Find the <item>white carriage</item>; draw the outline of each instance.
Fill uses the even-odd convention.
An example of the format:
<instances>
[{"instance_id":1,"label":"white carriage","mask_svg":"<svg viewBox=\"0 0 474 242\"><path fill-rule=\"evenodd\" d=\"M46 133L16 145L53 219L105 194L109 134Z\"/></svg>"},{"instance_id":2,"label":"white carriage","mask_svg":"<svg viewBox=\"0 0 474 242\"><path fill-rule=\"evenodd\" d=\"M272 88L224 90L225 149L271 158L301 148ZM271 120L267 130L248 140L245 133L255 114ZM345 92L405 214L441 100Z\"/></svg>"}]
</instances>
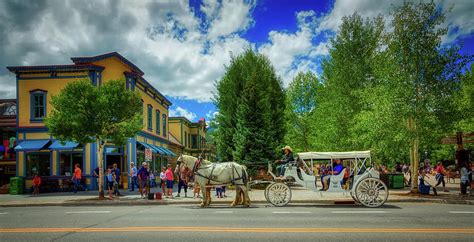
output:
<instances>
[{"instance_id":1,"label":"white carriage","mask_svg":"<svg viewBox=\"0 0 474 242\"><path fill-rule=\"evenodd\" d=\"M271 170L271 165L269 163L268 172L273 178L269 185L265 189L264 193L266 200L275 206L284 206L290 202L292 194L290 185L298 185L322 194L324 193L339 192L345 194L350 194L354 201L368 207L380 207L385 203L388 197L388 190L386 184L379 179L379 172L373 169L370 155L370 151L355 151L351 152L309 152L299 153L297 158L293 163L286 164L283 177L277 177ZM329 175L329 185L328 189L324 191L320 191L318 184L320 176L314 171L313 166L326 162L330 164L331 172L333 169L333 161L340 159L344 165L343 170L336 175Z\"/></svg>"}]
</instances>

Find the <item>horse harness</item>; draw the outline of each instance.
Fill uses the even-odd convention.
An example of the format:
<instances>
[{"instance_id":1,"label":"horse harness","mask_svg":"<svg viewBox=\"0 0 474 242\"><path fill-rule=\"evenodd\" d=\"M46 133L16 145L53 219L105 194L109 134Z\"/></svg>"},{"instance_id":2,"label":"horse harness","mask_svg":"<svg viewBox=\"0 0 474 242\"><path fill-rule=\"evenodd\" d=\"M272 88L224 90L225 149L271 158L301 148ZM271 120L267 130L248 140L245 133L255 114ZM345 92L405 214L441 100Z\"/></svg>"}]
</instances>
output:
<instances>
[{"instance_id":1,"label":"horse harness","mask_svg":"<svg viewBox=\"0 0 474 242\"><path fill-rule=\"evenodd\" d=\"M203 177L201 178L207 179L207 184L205 185L210 185L211 181L219 183L220 181L213 179L213 173L217 164L213 163L212 165L201 167L202 163L202 159L198 159L195 163L193 167L192 174L196 176ZM232 165L232 176L231 185L235 185L236 180L237 181L241 179L244 184L246 182L247 178L243 169L242 170L242 176L235 178L235 174L237 173L238 175L238 172L236 168L233 163L229 163ZM212 167L211 171L208 177L200 173L199 170L202 170L211 168Z\"/></svg>"}]
</instances>

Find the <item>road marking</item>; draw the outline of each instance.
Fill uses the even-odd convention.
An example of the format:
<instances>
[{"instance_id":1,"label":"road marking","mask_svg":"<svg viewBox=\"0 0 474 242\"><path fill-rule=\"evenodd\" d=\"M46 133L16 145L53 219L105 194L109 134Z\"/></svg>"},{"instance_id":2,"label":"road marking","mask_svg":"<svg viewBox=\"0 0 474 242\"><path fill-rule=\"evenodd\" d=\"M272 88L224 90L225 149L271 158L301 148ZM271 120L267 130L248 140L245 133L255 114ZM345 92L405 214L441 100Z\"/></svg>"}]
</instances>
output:
<instances>
[{"instance_id":1,"label":"road marking","mask_svg":"<svg viewBox=\"0 0 474 242\"><path fill-rule=\"evenodd\" d=\"M474 214L474 211L451 211L448 213L455 214Z\"/></svg>"},{"instance_id":2,"label":"road marking","mask_svg":"<svg viewBox=\"0 0 474 242\"><path fill-rule=\"evenodd\" d=\"M388 213L385 211L331 211L331 213L338 214L375 214Z\"/></svg>"},{"instance_id":3,"label":"road marking","mask_svg":"<svg viewBox=\"0 0 474 242\"><path fill-rule=\"evenodd\" d=\"M232 211L217 211L214 213L223 214L230 214L234 212Z\"/></svg>"},{"instance_id":4,"label":"road marking","mask_svg":"<svg viewBox=\"0 0 474 242\"><path fill-rule=\"evenodd\" d=\"M278 214L308 214L312 212L306 211L275 211L271 213Z\"/></svg>"},{"instance_id":5,"label":"road marking","mask_svg":"<svg viewBox=\"0 0 474 242\"><path fill-rule=\"evenodd\" d=\"M474 234L474 227L468 228L336 228L332 227L328 228L289 228L285 227L281 228L246 228L224 227L161 227L130 227L108 228L35 228L0 228L0 233L65 233L71 232L84 233L93 233L116 232L210 232L233 233L243 232L254 233L399 233L404 234L408 233L427 234L439 233L442 234L450 233L457 234Z\"/></svg>"},{"instance_id":6,"label":"road marking","mask_svg":"<svg viewBox=\"0 0 474 242\"><path fill-rule=\"evenodd\" d=\"M105 213L109 213L112 211L74 211L72 212L64 212L67 214L96 214Z\"/></svg>"},{"instance_id":7,"label":"road marking","mask_svg":"<svg viewBox=\"0 0 474 242\"><path fill-rule=\"evenodd\" d=\"M9 213L6 213L0 212L0 215L5 215Z\"/></svg>"}]
</instances>

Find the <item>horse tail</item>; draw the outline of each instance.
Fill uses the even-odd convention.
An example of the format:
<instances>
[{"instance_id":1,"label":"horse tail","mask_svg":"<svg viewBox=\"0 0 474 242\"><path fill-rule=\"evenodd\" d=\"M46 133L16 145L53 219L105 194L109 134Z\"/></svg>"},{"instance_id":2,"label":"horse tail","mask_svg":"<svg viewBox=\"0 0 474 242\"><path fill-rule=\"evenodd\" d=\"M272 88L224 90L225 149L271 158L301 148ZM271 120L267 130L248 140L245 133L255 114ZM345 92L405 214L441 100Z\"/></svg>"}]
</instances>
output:
<instances>
[{"instance_id":1,"label":"horse tail","mask_svg":"<svg viewBox=\"0 0 474 242\"><path fill-rule=\"evenodd\" d=\"M242 180L246 186L247 191L249 191L250 186L249 185L249 178L247 170L247 167L244 165L242 165Z\"/></svg>"}]
</instances>

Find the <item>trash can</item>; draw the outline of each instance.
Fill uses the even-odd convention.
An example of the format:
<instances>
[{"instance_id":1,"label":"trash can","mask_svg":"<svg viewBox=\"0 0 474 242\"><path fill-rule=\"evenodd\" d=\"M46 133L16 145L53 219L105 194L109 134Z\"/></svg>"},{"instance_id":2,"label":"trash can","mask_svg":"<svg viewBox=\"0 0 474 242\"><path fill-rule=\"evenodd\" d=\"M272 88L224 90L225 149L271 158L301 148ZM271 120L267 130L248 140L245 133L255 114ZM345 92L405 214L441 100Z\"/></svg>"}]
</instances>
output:
<instances>
[{"instance_id":1,"label":"trash can","mask_svg":"<svg viewBox=\"0 0 474 242\"><path fill-rule=\"evenodd\" d=\"M23 194L24 190L23 188L24 186L24 181L22 177L11 177L10 180L10 194L12 195Z\"/></svg>"},{"instance_id":2,"label":"trash can","mask_svg":"<svg viewBox=\"0 0 474 242\"><path fill-rule=\"evenodd\" d=\"M403 189L404 187L404 175L402 174L396 173L392 173L394 174L390 174L389 178L390 188L393 189Z\"/></svg>"},{"instance_id":3,"label":"trash can","mask_svg":"<svg viewBox=\"0 0 474 242\"><path fill-rule=\"evenodd\" d=\"M389 174L380 174L380 180L385 183L386 186L389 187L390 187L390 181Z\"/></svg>"}]
</instances>

